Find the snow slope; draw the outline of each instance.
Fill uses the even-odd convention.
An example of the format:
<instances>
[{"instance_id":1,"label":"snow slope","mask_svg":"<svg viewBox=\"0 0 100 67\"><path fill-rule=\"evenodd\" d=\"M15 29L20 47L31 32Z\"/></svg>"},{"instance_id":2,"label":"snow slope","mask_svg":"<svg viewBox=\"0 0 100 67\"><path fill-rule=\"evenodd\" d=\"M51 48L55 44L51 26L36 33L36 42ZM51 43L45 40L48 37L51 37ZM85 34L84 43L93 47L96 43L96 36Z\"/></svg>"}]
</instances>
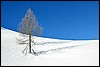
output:
<instances>
[{"instance_id":1,"label":"snow slope","mask_svg":"<svg viewBox=\"0 0 100 67\"><path fill-rule=\"evenodd\" d=\"M35 41L35 43L38 45L34 45L34 49L37 53L37 56L28 53L27 55L24 55L22 52L25 47L25 45L20 45L16 44L16 38L20 37L19 36L19 33L17 32L12 31L1 27L1 66L99 66L99 40L73 40L75 41L71 40L63 40L47 38L39 37L34 37Z\"/></svg>"}]
</instances>

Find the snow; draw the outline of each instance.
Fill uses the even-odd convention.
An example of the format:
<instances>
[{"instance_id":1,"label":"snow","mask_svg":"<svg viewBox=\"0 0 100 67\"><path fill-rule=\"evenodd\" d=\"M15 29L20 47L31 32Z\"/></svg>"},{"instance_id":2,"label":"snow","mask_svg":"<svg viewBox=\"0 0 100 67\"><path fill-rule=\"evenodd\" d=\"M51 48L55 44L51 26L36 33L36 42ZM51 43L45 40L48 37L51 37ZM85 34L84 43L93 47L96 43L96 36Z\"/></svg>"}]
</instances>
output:
<instances>
[{"instance_id":1,"label":"snow","mask_svg":"<svg viewBox=\"0 0 100 67\"><path fill-rule=\"evenodd\" d=\"M99 40L73 40L75 41L71 40L65 40L55 39L40 37L34 37L35 43L38 44L33 46L35 51L37 52L37 56L29 53L28 52L25 56L22 52L25 47L25 45L22 45L16 44L16 38L20 37L19 36L19 34L20 33L16 32L3 28L2 26L1 29L1 66L99 66Z\"/></svg>"}]
</instances>

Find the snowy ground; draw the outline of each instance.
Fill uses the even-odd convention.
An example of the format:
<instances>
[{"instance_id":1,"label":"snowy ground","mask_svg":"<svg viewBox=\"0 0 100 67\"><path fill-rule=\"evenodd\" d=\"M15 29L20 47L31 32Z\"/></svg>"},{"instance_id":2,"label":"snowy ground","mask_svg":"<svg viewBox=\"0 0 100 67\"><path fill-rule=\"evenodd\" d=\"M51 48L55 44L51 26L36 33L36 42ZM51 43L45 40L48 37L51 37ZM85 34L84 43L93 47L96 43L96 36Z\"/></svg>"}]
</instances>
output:
<instances>
[{"instance_id":1,"label":"snowy ground","mask_svg":"<svg viewBox=\"0 0 100 67\"><path fill-rule=\"evenodd\" d=\"M34 38L37 45L34 45L34 48L37 53L37 56L33 55L34 54L29 54L29 53L26 55L23 54L22 51L25 47L25 45L20 45L16 44L16 38L20 37L18 36L20 35L16 32L3 28L1 28L1 66L99 66L99 40L73 40L75 41L71 40L62 40L46 38L40 37L36 37Z\"/></svg>"}]
</instances>

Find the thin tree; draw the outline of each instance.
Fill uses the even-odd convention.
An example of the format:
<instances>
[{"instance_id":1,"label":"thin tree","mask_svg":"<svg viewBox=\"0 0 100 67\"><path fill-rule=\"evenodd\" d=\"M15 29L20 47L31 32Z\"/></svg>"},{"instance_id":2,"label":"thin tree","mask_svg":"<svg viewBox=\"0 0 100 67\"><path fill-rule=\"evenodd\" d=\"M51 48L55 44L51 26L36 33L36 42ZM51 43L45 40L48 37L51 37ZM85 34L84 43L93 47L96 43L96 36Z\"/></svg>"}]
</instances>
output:
<instances>
[{"instance_id":1,"label":"thin tree","mask_svg":"<svg viewBox=\"0 0 100 67\"><path fill-rule=\"evenodd\" d=\"M42 31L42 28L38 23L35 16L31 10L29 8L27 12L27 13L23 19L22 18L22 22L20 22L18 26L18 30L20 34L23 38L21 39L17 39L17 43L23 45L21 44L25 45L23 44L28 44L28 46L27 45L26 48L22 51L25 51L26 50L27 52L27 47L29 47L30 48L28 49L30 54L32 52L32 49L34 53L34 49L32 47L32 43L35 44L34 40L31 38L34 36L40 36Z\"/></svg>"}]
</instances>

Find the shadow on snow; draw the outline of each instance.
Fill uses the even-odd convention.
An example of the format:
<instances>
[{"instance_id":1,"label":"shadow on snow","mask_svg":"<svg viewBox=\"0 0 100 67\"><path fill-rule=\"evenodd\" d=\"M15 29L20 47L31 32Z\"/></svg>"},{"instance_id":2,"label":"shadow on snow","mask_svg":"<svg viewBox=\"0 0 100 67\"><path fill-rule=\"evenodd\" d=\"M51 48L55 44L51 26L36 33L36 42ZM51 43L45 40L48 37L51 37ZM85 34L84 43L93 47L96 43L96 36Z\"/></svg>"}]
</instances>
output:
<instances>
[{"instance_id":1,"label":"shadow on snow","mask_svg":"<svg viewBox=\"0 0 100 67\"><path fill-rule=\"evenodd\" d=\"M35 45L43 45L52 44L56 44L67 43L72 42L70 41L63 41L57 42L59 41L55 42L45 42L41 43L35 42Z\"/></svg>"},{"instance_id":2,"label":"shadow on snow","mask_svg":"<svg viewBox=\"0 0 100 67\"><path fill-rule=\"evenodd\" d=\"M53 52L57 52L64 49L71 49L76 47L85 46L87 44L84 44L80 45L68 46L59 48L51 49L44 51L39 51L32 53L32 54L36 56L46 54L51 52L55 53Z\"/></svg>"}]
</instances>

